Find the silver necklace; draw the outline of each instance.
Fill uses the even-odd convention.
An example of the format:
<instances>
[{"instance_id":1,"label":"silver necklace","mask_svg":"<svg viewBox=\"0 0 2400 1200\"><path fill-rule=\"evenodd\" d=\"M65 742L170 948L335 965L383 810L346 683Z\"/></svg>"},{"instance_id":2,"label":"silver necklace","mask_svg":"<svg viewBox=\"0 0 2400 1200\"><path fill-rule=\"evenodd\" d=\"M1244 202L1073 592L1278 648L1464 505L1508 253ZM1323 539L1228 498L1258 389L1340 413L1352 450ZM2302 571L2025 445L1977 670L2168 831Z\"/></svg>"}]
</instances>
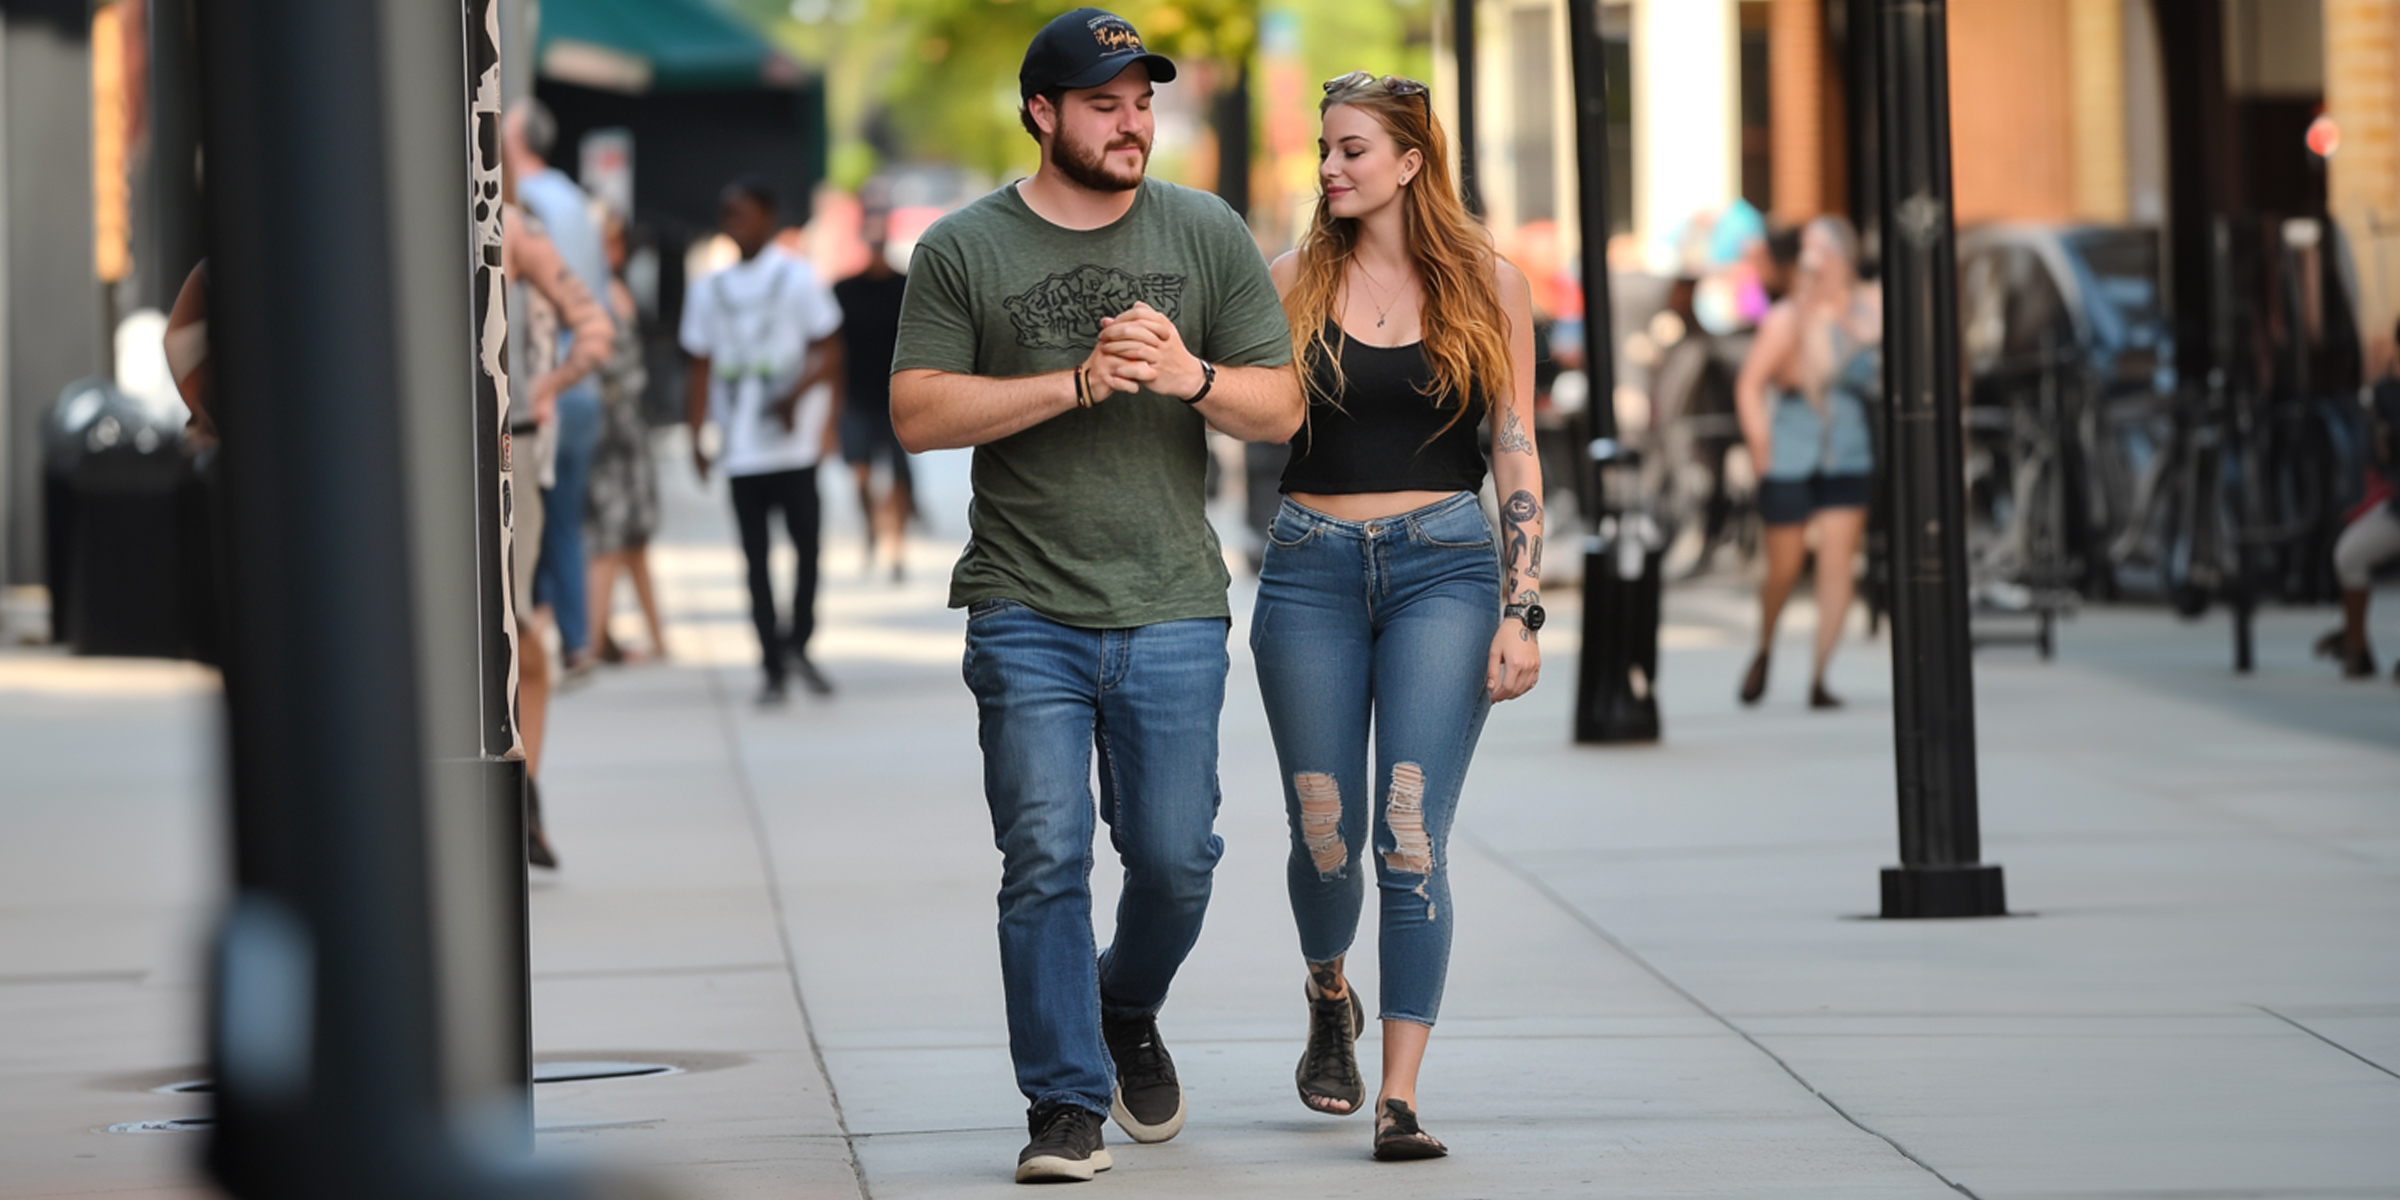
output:
<instances>
[{"instance_id":1,"label":"silver necklace","mask_svg":"<svg viewBox=\"0 0 2400 1200\"><path fill-rule=\"evenodd\" d=\"M1378 315L1376 326L1381 329L1385 326L1388 313L1399 297L1399 289L1392 289L1390 300L1380 304L1376 304ZM1382 285L1369 273L1361 262L1353 258L1352 264L1370 284L1370 302L1374 305L1376 293L1382 289Z\"/></svg>"}]
</instances>

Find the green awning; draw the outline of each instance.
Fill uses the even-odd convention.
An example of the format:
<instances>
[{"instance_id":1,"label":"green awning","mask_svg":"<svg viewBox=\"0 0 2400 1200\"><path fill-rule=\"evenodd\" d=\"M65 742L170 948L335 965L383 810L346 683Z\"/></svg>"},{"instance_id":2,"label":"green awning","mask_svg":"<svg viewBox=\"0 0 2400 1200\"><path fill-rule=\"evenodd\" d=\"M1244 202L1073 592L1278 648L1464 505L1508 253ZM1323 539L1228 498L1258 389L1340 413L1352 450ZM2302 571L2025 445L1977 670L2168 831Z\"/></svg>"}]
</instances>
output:
<instances>
[{"instance_id":1,"label":"green awning","mask_svg":"<svg viewBox=\"0 0 2400 1200\"><path fill-rule=\"evenodd\" d=\"M542 78L625 93L760 88L792 88L801 83L802 71L754 30L699 0L542 0L539 11L538 63Z\"/></svg>"}]
</instances>

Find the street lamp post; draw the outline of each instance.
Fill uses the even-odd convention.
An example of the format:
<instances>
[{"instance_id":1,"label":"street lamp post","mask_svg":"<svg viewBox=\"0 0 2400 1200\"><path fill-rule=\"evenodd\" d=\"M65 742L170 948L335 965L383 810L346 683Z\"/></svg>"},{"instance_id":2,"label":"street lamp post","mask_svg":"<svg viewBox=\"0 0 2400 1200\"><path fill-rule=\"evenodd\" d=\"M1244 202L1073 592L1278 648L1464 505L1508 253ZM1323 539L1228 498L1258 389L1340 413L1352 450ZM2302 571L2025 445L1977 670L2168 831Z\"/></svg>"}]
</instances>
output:
<instances>
[{"instance_id":1,"label":"street lamp post","mask_svg":"<svg viewBox=\"0 0 2400 1200\"><path fill-rule=\"evenodd\" d=\"M1658 552L1637 527L1646 515L1616 512L1609 500L1609 473L1638 466L1638 456L1618 442L1615 411L1613 312L1606 260L1609 187L1607 84L1596 0L1569 0L1567 5L1576 126L1575 130L1588 417L1591 439L1581 460L1578 492L1595 529L1584 554L1583 617L1573 736L1578 743L1652 742L1661 736L1656 691L1660 588Z\"/></svg>"},{"instance_id":2,"label":"street lamp post","mask_svg":"<svg viewBox=\"0 0 2400 1200\"><path fill-rule=\"evenodd\" d=\"M1484 210L1478 179L1477 159L1478 149L1476 103L1477 85L1476 0L1453 0L1451 14L1456 81L1457 141L1462 202L1472 214L1482 217Z\"/></svg>"},{"instance_id":3,"label":"street lamp post","mask_svg":"<svg viewBox=\"0 0 2400 1200\"><path fill-rule=\"evenodd\" d=\"M2005 914L2001 868L1980 861L1971 653L1965 564L1956 297L1944 0L1883 0L1880 30L1886 436L1894 575L1892 665L1901 865L1881 872L1881 913L1886 918L1994 916Z\"/></svg>"}]
</instances>

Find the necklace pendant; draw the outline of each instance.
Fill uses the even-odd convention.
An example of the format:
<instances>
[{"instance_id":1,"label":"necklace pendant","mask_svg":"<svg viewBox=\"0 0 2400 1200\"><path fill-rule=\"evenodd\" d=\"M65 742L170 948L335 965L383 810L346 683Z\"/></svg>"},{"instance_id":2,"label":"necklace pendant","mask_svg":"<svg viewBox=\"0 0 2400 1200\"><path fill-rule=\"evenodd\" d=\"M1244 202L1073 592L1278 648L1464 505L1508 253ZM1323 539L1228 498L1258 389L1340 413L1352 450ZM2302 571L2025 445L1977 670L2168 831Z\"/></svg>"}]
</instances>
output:
<instances>
[{"instance_id":1,"label":"necklace pendant","mask_svg":"<svg viewBox=\"0 0 2400 1200\"><path fill-rule=\"evenodd\" d=\"M1377 323L1377 328L1383 328L1386 322L1385 318L1379 316Z\"/></svg>"}]
</instances>

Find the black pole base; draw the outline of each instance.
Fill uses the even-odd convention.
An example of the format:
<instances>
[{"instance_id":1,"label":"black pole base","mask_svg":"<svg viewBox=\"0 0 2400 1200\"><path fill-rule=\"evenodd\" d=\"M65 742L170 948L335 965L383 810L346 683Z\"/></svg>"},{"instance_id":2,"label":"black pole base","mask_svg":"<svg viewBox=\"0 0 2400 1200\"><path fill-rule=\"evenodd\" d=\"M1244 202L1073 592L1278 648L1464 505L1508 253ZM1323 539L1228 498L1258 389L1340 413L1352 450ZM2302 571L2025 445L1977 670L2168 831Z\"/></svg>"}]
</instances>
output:
<instances>
[{"instance_id":1,"label":"black pole base","mask_svg":"<svg viewBox=\"0 0 2400 1200\"><path fill-rule=\"evenodd\" d=\"M1635 697L1627 690L1578 708L1574 741L1580 744L1655 743L1661 740L1661 725L1655 697Z\"/></svg>"},{"instance_id":2,"label":"black pole base","mask_svg":"<svg viewBox=\"0 0 2400 1200\"><path fill-rule=\"evenodd\" d=\"M1639 576L1628 578L1620 573L1617 553L1598 538L1590 539L1585 558L1582 640L1574 717L1574 740L1581 744L1650 743L1660 741L1662 729L1656 691L1660 613L1660 551L1645 552Z\"/></svg>"},{"instance_id":3,"label":"black pole base","mask_svg":"<svg viewBox=\"0 0 2400 1200\"><path fill-rule=\"evenodd\" d=\"M2002 869L1996 864L1888 867L1881 870L1882 919L1952 918L2006 916Z\"/></svg>"}]
</instances>

